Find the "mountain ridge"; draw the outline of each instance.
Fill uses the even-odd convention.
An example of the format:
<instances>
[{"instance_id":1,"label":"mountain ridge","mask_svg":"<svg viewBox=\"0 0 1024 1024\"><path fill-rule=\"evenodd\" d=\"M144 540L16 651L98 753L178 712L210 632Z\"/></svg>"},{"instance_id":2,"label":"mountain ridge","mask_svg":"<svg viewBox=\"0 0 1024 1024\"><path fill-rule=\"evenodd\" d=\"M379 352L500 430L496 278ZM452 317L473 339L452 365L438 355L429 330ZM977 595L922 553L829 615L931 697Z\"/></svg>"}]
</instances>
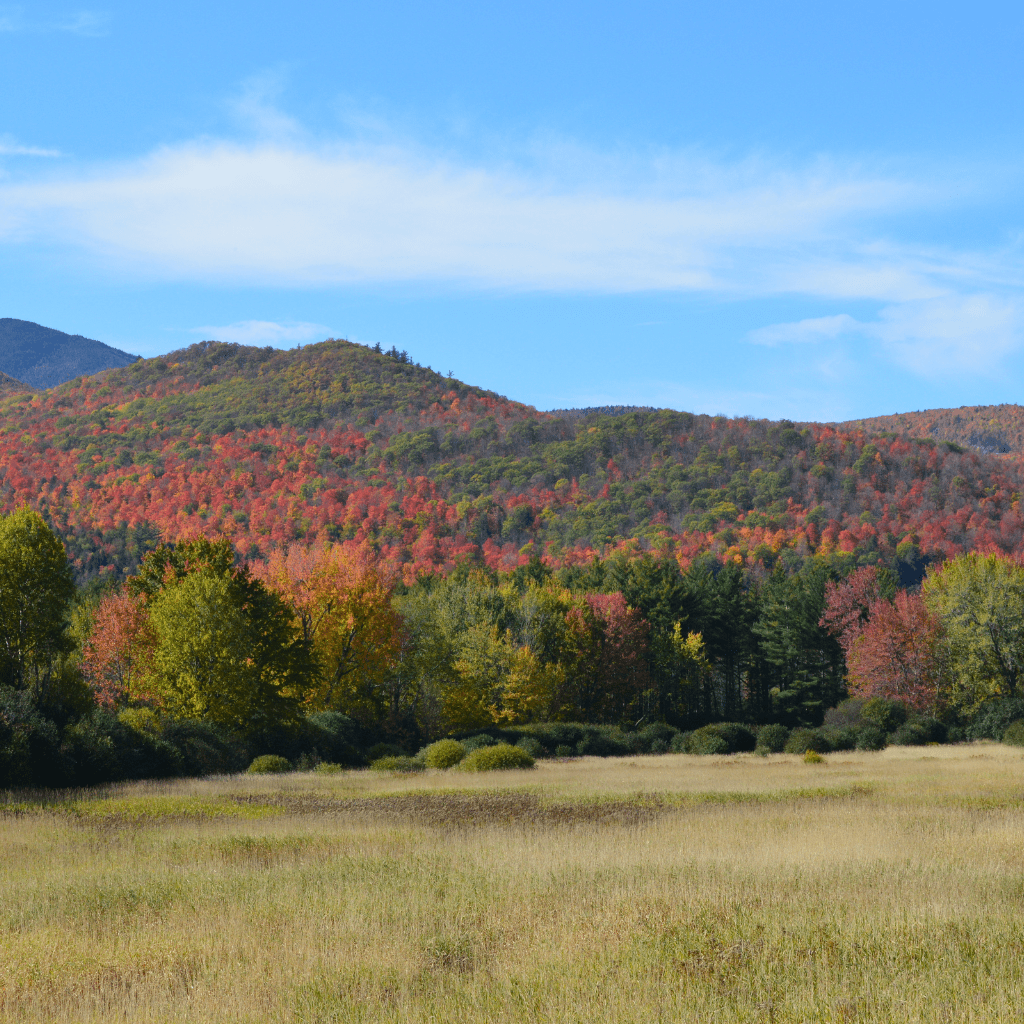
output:
<instances>
[{"instance_id":1,"label":"mountain ridge","mask_svg":"<svg viewBox=\"0 0 1024 1024\"><path fill-rule=\"evenodd\" d=\"M397 352L332 339L286 351L210 342L76 379L42 392L0 395L0 509L27 503L43 512L64 536L80 579L128 572L155 542L197 535L228 536L244 558L261 559L277 548L332 542L368 545L407 579L467 564L510 570L537 556L554 565L584 566L596 556L651 551L689 565L695 558L788 570L818 556L892 565L911 583L929 562L974 549L1024 556L1024 519L1019 512L1024 466L1016 456L986 454L950 441L851 426L708 416L662 409L575 410L555 415L441 375Z\"/></svg>"},{"instance_id":2,"label":"mountain ridge","mask_svg":"<svg viewBox=\"0 0 1024 1024\"><path fill-rule=\"evenodd\" d=\"M11 318L0 318L0 371L34 388L46 389L84 375L91 375L106 369L127 365L139 358L96 340L79 335L72 335L28 321Z\"/></svg>"}]
</instances>

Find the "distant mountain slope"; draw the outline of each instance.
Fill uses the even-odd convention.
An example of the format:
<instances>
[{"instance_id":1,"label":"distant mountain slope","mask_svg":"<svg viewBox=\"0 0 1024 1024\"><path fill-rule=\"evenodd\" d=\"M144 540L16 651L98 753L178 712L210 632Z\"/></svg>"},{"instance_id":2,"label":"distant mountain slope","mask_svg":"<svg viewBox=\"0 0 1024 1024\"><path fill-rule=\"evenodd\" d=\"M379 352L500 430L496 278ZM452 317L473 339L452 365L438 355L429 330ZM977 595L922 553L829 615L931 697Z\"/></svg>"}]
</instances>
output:
<instances>
[{"instance_id":1,"label":"distant mountain slope","mask_svg":"<svg viewBox=\"0 0 1024 1024\"><path fill-rule=\"evenodd\" d=\"M5 373L0 372L0 396L4 396L12 394L35 391L35 389L19 380Z\"/></svg>"},{"instance_id":2,"label":"distant mountain slope","mask_svg":"<svg viewBox=\"0 0 1024 1024\"><path fill-rule=\"evenodd\" d=\"M686 564L698 557L752 566L793 568L814 555L893 565L912 583L927 562L970 550L1024 554L1024 459L965 450L954 442L828 425L706 416L666 410L571 411L558 417L441 375L398 354L333 339L290 352L209 342L35 393L0 395L0 510L26 503L41 510L65 536L80 579L133 569L143 552L162 538L228 535L241 553L255 560L284 545L344 541L370 545L412 580L420 573L450 570L461 563L507 570L540 555L553 564L585 565L598 553L657 550Z\"/></svg>"},{"instance_id":3,"label":"distant mountain slope","mask_svg":"<svg viewBox=\"0 0 1024 1024\"><path fill-rule=\"evenodd\" d=\"M0 371L37 388L49 388L83 375L91 375L106 369L127 366L138 358L98 341L44 327L36 323L10 318L0 318Z\"/></svg>"},{"instance_id":4,"label":"distant mountain slope","mask_svg":"<svg viewBox=\"0 0 1024 1024\"><path fill-rule=\"evenodd\" d=\"M950 441L985 452L998 454L1013 453L1024 454L1024 406L1013 404L988 406L964 406L952 409L939 409L854 420L838 424L839 429L861 429L871 432L890 432Z\"/></svg>"}]
</instances>

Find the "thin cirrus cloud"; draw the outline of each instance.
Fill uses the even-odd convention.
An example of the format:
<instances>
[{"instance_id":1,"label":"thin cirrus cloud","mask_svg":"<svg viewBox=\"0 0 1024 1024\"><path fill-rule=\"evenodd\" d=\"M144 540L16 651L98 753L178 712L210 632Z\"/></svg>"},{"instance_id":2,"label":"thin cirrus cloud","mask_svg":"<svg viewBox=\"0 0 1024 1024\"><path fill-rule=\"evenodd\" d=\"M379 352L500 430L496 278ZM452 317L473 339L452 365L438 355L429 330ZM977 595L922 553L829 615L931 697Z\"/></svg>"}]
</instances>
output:
<instances>
[{"instance_id":1,"label":"thin cirrus cloud","mask_svg":"<svg viewBox=\"0 0 1024 1024\"><path fill-rule=\"evenodd\" d=\"M941 377L965 372L990 373L996 371L1004 358L1019 347L1021 334L1021 311L1019 299L993 294L978 293L965 295L947 294L883 306L874 320L859 321L847 313L768 326L749 332L748 341L761 345L776 346L784 344L832 341L847 336L876 343L891 360L925 377Z\"/></svg>"},{"instance_id":2,"label":"thin cirrus cloud","mask_svg":"<svg viewBox=\"0 0 1024 1024\"><path fill-rule=\"evenodd\" d=\"M279 323L271 321L245 320L222 326L204 326L191 329L190 333L200 335L206 339L249 345L267 344L280 347L310 341L324 340L331 332L328 327L316 323L302 322Z\"/></svg>"},{"instance_id":3,"label":"thin cirrus cloud","mask_svg":"<svg viewBox=\"0 0 1024 1024\"><path fill-rule=\"evenodd\" d=\"M592 178L462 162L401 145L328 146L306 143L294 122L273 122L271 137L250 145L215 140L164 147L136 161L0 182L0 244L41 244L82 252L117 276L194 282L314 288L427 281L458 289L619 294L646 291L705 293L725 298L793 297L877 303L876 320L860 322L846 312L759 329L748 340L764 345L859 336L876 342L894 361L922 372L988 371L1020 344L1020 269L1010 257L921 246L891 238L886 226L907 214L955 209L954 191L928 181L819 164L799 172L753 160L729 165L686 155L668 160L629 188ZM267 83L257 83L238 100L245 115L265 119ZM218 330L253 331L249 322Z\"/></svg>"},{"instance_id":4,"label":"thin cirrus cloud","mask_svg":"<svg viewBox=\"0 0 1024 1024\"><path fill-rule=\"evenodd\" d=\"M22 144L12 136L5 134L0 136L0 156L58 157L62 155L58 150Z\"/></svg>"},{"instance_id":5,"label":"thin cirrus cloud","mask_svg":"<svg viewBox=\"0 0 1024 1024\"><path fill-rule=\"evenodd\" d=\"M20 6L1 6L0 11L0 32L21 32L30 33L63 32L84 36L103 36L108 33L110 16L107 12L80 10L56 19L39 20L26 17L24 8Z\"/></svg>"}]
</instances>

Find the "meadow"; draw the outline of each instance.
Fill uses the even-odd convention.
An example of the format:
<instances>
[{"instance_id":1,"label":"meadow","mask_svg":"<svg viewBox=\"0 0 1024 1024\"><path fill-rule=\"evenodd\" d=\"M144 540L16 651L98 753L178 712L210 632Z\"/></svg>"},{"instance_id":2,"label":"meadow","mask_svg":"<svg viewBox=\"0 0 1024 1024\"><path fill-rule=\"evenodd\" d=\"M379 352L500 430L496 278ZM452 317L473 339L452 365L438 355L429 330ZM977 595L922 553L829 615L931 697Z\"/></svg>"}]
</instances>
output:
<instances>
[{"instance_id":1,"label":"meadow","mask_svg":"<svg viewBox=\"0 0 1024 1024\"><path fill-rule=\"evenodd\" d=\"M1018 1021L1024 993L1024 750L991 743L832 754L817 766L792 755L702 757L671 755L541 762L531 771L473 775L451 771L401 777L358 771L133 783L65 793L5 794L0 821L0 1019L5 1021L418 1022L673 1022Z\"/></svg>"}]
</instances>

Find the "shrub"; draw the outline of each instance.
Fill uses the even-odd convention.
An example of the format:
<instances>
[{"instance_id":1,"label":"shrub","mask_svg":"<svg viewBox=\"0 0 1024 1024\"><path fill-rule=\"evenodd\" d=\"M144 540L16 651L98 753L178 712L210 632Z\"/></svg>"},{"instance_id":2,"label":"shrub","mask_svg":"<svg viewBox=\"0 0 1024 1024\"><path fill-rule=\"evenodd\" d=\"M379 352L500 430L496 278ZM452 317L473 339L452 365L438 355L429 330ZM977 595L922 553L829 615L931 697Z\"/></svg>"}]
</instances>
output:
<instances>
[{"instance_id":1,"label":"shrub","mask_svg":"<svg viewBox=\"0 0 1024 1024\"><path fill-rule=\"evenodd\" d=\"M729 753L729 744L723 737L714 732L700 729L690 735L687 745L687 752L696 755L706 755L725 754Z\"/></svg>"},{"instance_id":2,"label":"shrub","mask_svg":"<svg viewBox=\"0 0 1024 1024\"><path fill-rule=\"evenodd\" d=\"M162 734L163 730L162 724L159 718L151 708L143 707L126 708L118 714L117 719L121 724L138 733L158 736Z\"/></svg>"},{"instance_id":3,"label":"shrub","mask_svg":"<svg viewBox=\"0 0 1024 1024\"><path fill-rule=\"evenodd\" d=\"M491 746L481 747L468 753L461 763L460 768L467 771L484 771L534 768L535 761L526 751L519 747L502 743Z\"/></svg>"},{"instance_id":4,"label":"shrub","mask_svg":"<svg viewBox=\"0 0 1024 1024\"><path fill-rule=\"evenodd\" d=\"M825 727L838 729L849 728L858 728L864 724L863 711L866 700L859 698L851 698L840 702L837 706L826 711L823 723Z\"/></svg>"},{"instance_id":5,"label":"shrub","mask_svg":"<svg viewBox=\"0 0 1024 1024\"><path fill-rule=\"evenodd\" d=\"M802 754L809 750L818 753L827 753L832 749L827 737L821 731L804 728L797 728L792 731L784 747L785 752L795 754Z\"/></svg>"},{"instance_id":6,"label":"shrub","mask_svg":"<svg viewBox=\"0 0 1024 1024\"><path fill-rule=\"evenodd\" d=\"M441 739L425 747L420 753L419 757L427 767L442 770L450 768L459 763L465 756L467 752L465 746L457 740L451 739Z\"/></svg>"},{"instance_id":7,"label":"shrub","mask_svg":"<svg viewBox=\"0 0 1024 1024\"><path fill-rule=\"evenodd\" d=\"M1024 720L1018 720L1011 723L1004 732L1002 738L1002 743L1010 745L1024 747Z\"/></svg>"},{"instance_id":8,"label":"shrub","mask_svg":"<svg viewBox=\"0 0 1024 1024\"><path fill-rule=\"evenodd\" d=\"M875 697L864 702L861 713L864 720L877 726L887 733L892 733L899 729L907 720L907 710L905 705L897 700Z\"/></svg>"},{"instance_id":9,"label":"shrub","mask_svg":"<svg viewBox=\"0 0 1024 1024\"><path fill-rule=\"evenodd\" d=\"M737 723L715 723L702 727L691 734L688 746L688 752L693 753L731 753L739 751L751 751L755 749L756 743L756 737L752 730L745 726ZM713 751L702 749L708 745L703 737L718 736L725 744L725 750L717 750ZM695 749L695 744L701 747L701 750Z\"/></svg>"},{"instance_id":10,"label":"shrub","mask_svg":"<svg viewBox=\"0 0 1024 1024\"><path fill-rule=\"evenodd\" d=\"M825 762L825 760L821 755L821 754L809 748L805 753L803 759L804 763L813 764L820 764Z\"/></svg>"},{"instance_id":11,"label":"shrub","mask_svg":"<svg viewBox=\"0 0 1024 1024\"><path fill-rule=\"evenodd\" d=\"M390 755L373 760L370 765L371 770L379 772L393 772L410 773L424 770L424 764L417 759L406 755Z\"/></svg>"},{"instance_id":12,"label":"shrub","mask_svg":"<svg viewBox=\"0 0 1024 1024\"><path fill-rule=\"evenodd\" d=\"M321 762L313 768L314 773L318 774L327 775L337 774L344 771L344 767L340 764L332 762Z\"/></svg>"},{"instance_id":13,"label":"shrub","mask_svg":"<svg viewBox=\"0 0 1024 1024\"><path fill-rule=\"evenodd\" d=\"M608 733L594 730L584 737L577 746L577 752L582 756L596 756L600 757L619 756L627 754L629 750L621 738Z\"/></svg>"},{"instance_id":14,"label":"shrub","mask_svg":"<svg viewBox=\"0 0 1024 1024\"><path fill-rule=\"evenodd\" d=\"M669 744L665 739L657 738L652 741L650 747L650 754L663 754L669 752Z\"/></svg>"},{"instance_id":15,"label":"shrub","mask_svg":"<svg viewBox=\"0 0 1024 1024\"><path fill-rule=\"evenodd\" d=\"M306 720L306 729L302 739L303 746L311 749L320 758L343 765L359 765L365 762L359 751L359 729L357 724L346 715L333 711L327 711L310 715ZM385 752L376 756L387 756Z\"/></svg>"},{"instance_id":16,"label":"shrub","mask_svg":"<svg viewBox=\"0 0 1024 1024\"><path fill-rule=\"evenodd\" d=\"M256 757L248 767L247 772L251 774L275 774L288 772L292 770L292 765L287 759L278 755L269 754Z\"/></svg>"},{"instance_id":17,"label":"shrub","mask_svg":"<svg viewBox=\"0 0 1024 1024\"><path fill-rule=\"evenodd\" d=\"M208 722L163 719L163 738L179 752L183 763L182 774L189 776L203 776L244 771L252 758L249 751L241 741Z\"/></svg>"},{"instance_id":18,"label":"shrub","mask_svg":"<svg viewBox=\"0 0 1024 1024\"><path fill-rule=\"evenodd\" d=\"M890 739L892 743L903 746L912 745L924 745L929 743L942 742L946 739L946 730L942 723L930 718L922 718L908 721L893 733Z\"/></svg>"},{"instance_id":19,"label":"shrub","mask_svg":"<svg viewBox=\"0 0 1024 1024\"><path fill-rule=\"evenodd\" d=\"M875 751L880 750L885 748L887 744L887 738L885 733L881 729L874 725L867 725L857 731L856 749L860 750Z\"/></svg>"},{"instance_id":20,"label":"shrub","mask_svg":"<svg viewBox=\"0 0 1024 1024\"><path fill-rule=\"evenodd\" d=\"M978 711L966 731L966 738L971 740L980 739L1001 739L1009 725L1015 721L1024 719L1024 698L1017 697L987 701Z\"/></svg>"},{"instance_id":21,"label":"shrub","mask_svg":"<svg viewBox=\"0 0 1024 1024\"><path fill-rule=\"evenodd\" d=\"M670 748L673 753L686 753L688 750L689 741L692 735L692 732L680 732L675 735L670 742Z\"/></svg>"},{"instance_id":22,"label":"shrub","mask_svg":"<svg viewBox=\"0 0 1024 1024\"><path fill-rule=\"evenodd\" d=\"M662 748L657 751L653 748L655 743L665 743L664 750L668 750L672 740L678 734L679 730L665 722L655 722L646 726L637 734L647 745L646 749L655 752L661 752Z\"/></svg>"},{"instance_id":23,"label":"shrub","mask_svg":"<svg viewBox=\"0 0 1024 1024\"><path fill-rule=\"evenodd\" d=\"M789 730L781 724L770 724L762 727L757 734L756 748L768 753L778 753L783 751L789 735Z\"/></svg>"},{"instance_id":24,"label":"shrub","mask_svg":"<svg viewBox=\"0 0 1024 1024\"><path fill-rule=\"evenodd\" d=\"M517 741L516 746L523 750L529 755L535 759L543 757L545 752L542 744L535 737L529 736L523 736Z\"/></svg>"},{"instance_id":25,"label":"shrub","mask_svg":"<svg viewBox=\"0 0 1024 1024\"><path fill-rule=\"evenodd\" d=\"M392 743L378 742L369 748L366 752L366 760L372 764L374 762L383 758L392 757L399 757L406 756L402 748Z\"/></svg>"},{"instance_id":26,"label":"shrub","mask_svg":"<svg viewBox=\"0 0 1024 1024\"><path fill-rule=\"evenodd\" d=\"M825 727L820 731L826 738L832 751L846 751L855 749L859 732L852 727L836 728Z\"/></svg>"},{"instance_id":27,"label":"shrub","mask_svg":"<svg viewBox=\"0 0 1024 1024\"><path fill-rule=\"evenodd\" d=\"M574 747L564 744L556 746L555 752L555 756L561 758L567 758L576 756L576 751Z\"/></svg>"},{"instance_id":28,"label":"shrub","mask_svg":"<svg viewBox=\"0 0 1024 1024\"><path fill-rule=\"evenodd\" d=\"M497 742L493 737L485 733L475 735L471 736L461 741L466 754L482 747L495 745Z\"/></svg>"}]
</instances>

